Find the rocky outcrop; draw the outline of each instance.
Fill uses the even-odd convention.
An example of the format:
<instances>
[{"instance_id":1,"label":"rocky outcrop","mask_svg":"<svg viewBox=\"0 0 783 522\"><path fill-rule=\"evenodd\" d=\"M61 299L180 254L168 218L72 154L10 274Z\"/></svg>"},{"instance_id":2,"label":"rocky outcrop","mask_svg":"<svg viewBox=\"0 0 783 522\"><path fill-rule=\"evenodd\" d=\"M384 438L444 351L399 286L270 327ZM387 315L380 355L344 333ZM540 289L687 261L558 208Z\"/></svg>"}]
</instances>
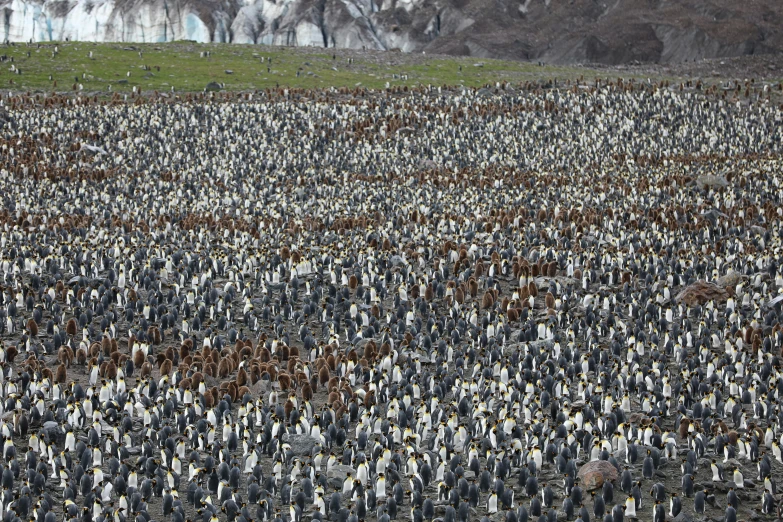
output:
<instances>
[{"instance_id":1,"label":"rocky outcrop","mask_svg":"<svg viewBox=\"0 0 783 522\"><path fill-rule=\"evenodd\" d=\"M313 448L317 447L320 443L319 440L309 435L301 434L293 434L284 436L283 440L291 446L292 453L297 456L304 456L311 455Z\"/></svg>"},{"instance_id":2,"label":"rocky outcrop","mask_svg":"<svg viewBox=\"0 0 783 522\"><path fill-rule=\"evenodd\" d=\"M22 41L82 40L86 41L163 42L176 40L391 50L533 60L555 63L594 62L617 64L635 61L672 63L708 58L777 52L783 49L783 4L776 0L749 2L686 0L678 2L598 2L591 0L498 0L488 5L485 0L221 0L0 0L0 39Z\"/></svg>"},{"instance_id":3,"label":"rocky outcrop","mask_svg":"<svg viewBox=\"0 0 783 522\"><path fill-rule=\"evenodd\" d=\"M581 480L583 487L588 491L594 490L600 488L605 481L614 482L618 477L618 472L616 468L607 461L597 460L588 463L581 467L577 475Z\"/></svg>"},{"instance_id":4,"label":"rocky outcrop","mask_svg":"<svg viewBox=\"0 0 783 522\"><path fill-rule=\"evenodd\" d=\"M677 302L682 302L689 306L701 305L710 301L725 302L729 299L729 293L723 288L717 285L703 281L698 281L683 289L675 298Z\"/></svg>"}]
</instances>

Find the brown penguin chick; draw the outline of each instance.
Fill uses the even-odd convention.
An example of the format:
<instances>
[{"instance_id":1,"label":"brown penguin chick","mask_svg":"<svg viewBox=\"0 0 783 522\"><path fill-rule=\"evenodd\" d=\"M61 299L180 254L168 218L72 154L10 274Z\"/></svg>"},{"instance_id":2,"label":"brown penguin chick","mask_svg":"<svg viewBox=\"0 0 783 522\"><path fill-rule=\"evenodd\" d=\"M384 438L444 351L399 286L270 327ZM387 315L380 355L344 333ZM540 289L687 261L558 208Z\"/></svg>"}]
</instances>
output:
<instances>
[{"instance_id":1,"label":"brown penguin chick","mask_svg":"<svg viewBox=\"0 0 783 522\"><path fill-rule=\"evenodd\" d=\"M286 419L290 418L290 415L294 408L294 403L290 400L286 400L284 407L285 417Z\"/></svg>"},{"instance_id":2,"label":"brown penguin chick","mask_svg":"<svg viewBox=\"0 0 783 522\"><path fill-rule=\"evenodd\" d=\"M513 308L508 308L506 315L509 322L513 323L518 321L520 316L519 311L515 308L511 307Z\"/></svg>"},{"instance_id":3,"label":"brown penguin chick","mask_svg":"<svg viewBox=\"0 0 783 522\"><path fill-rule=\"evenodd\" d=\"M137 350L135 354L133 356L133 363L135 368L139 368L145 363L145 359L144 352L141 350Z\"/></svg>"},{"instance_id":4,"label":"brown penguin chick","mask_svg":"<svg viewBox=\"0 0 783 522\"><path fill-rule=\"evenodd\" d=\"M190 353L190 349L187 344L182 344L179 349L179 355L180 359L185 359Z\"/></svg>"},{"instance_id":5,"label":"brown penguin chick","mask_svg":"<svg viewBox=\"0 0 783 522\"><path fill-rule=\"evenodd\" d=\"M214 407L215 401L213 394L212 395L211 390L207 390L203 397L205 406L208 409Z\"/></svg>"},{"instance_id":6,"label":"brown penguin chick","mask_svg":"<svg viewBox=\"0 0 783 522\"><path fill-rule=\"evenodd\" d=\"M113 363L115 362L110 360L106 364L106 369L103 374L107 379L111 379L113 380L117 378L117 365Z\"/></svg>"},{"instance_id":7,"label":"brown penguin chick","mask_svg":"<svg viewBox=\"0 0 783 522\"><path fill-rule=\"evenodd\" d=\"M290 353L289 348L287 345L283 344L278 346L278 350L277 352L279 357L281 361L286 361L289 359Z\"/></svg>"},{"instance_id":8,"label":"brown penguin chick","mask_svg":"<svg viewBox=\"0 0 783 522\"><path fill-rule=\"evenodd\" d=\"M267 363L271 361L271 354L269 350L265 347L263 347L260 351L258 357L260 362L265 363Z\"/></svg>"},{"instance_id":9,"label":"brown penguin chick","mask_svg":"<svg viewBox=\"0 0 783 522\"><path fill-rule=\"evenodd\" d=\"M279 383L280 390L285 391L289 389L291 384L291 380L289 375L281 372L277 378L278 385Z\"/></svg>"},{"instance_id":10,"label":"brown penguin chick","mask_svg":"<svg viewBox=\"0 0 783 522\"><path fill-rule=\"evenodd\" d=\"M171 360L169 359L164 359L162 363L161 363L159 367L161 377L162 376L167 375L171 373L173 364Z\"/></svg>"},{"instance_id":11,"label":"brown penguin chick","mask_svg":"<svg viewBox=\"0 0 783 522\"><path fill-rule=\"evenodd\" d=\"M547 292L547 293L545 297L545 304L547 308L554 308L555 303L555 299L553 294L551 292Z\"/></svg>"},{"instance_id":12,"label":"brown penguin chick","mask_svg":"<svg viewBox=\"0 0 783 522\"><path fill-rule=\"evenodd\" d=\"M59 362L67 367L70 367L74 356L73 352L69 346L65 345L59 348L58 353L58 358Z\"/></svg>"},{"instance_id":13,"label":"brown penguin chick","mask_svg":"<svg viewBox=\"0 0 783 522\"><path fill-rule=\"evenodd\" d=\"M101 351L104 355L108 356L111 352L111 344L110 339L106 336L104 336L101 341Z\"/></svg>"},{"instance_id":14,"label":"brown penguin chick","mask_svg":"<svg viewBox=\"0 0 783 522\"><path fill-rule=\"evenodd\" d=\"M228 385L227 392L231 398L233 402L237 401L238 397L238 387L235 382L231 381Z\"/></svg>"},{"instance_id":15,"label":"brown penguin chick","mask_svg":"<svg viewBox=\"0 0 783 522\"><path fill-rule=\"evenodd\" d=\"M253 354L253 350L252 347L246 345L241 348L238 353L239 353L240 360L246 360L252 358Z\"/></svg>"},{"instance_id":16,"label":"brown penguin chick","mask_svg":"<svg viewBox=\"0 0 783 522\"><path fill-rule=\"evenodd\" d=\"M250 384L253 385L257 383L261 378L261 366L256 364L250 367L249 378Z\"/></svg>"},{"instance_id":17,"label":"brown penguin chick","mask_svg":"<svg viewBox=\"0 0 783 522\"><path fill-rule=\"evenodd\" d=\"M152 373L153 365L149 362L144 362L141 367L140 370L141 377L144 378L150 376Z\"/></svg>"},{"instance_id":18,"label":"brown penguin chick","mask_svg":"<svg viewBox=\"0 0 783 522\"><path fill-rule=\"evenodd\" d=\"M231 373L231 369L227 358L223 358L218 365L217 370L218 377L221 379L225 379Z\"/></svg>"},{"instance_id":19,"label":"brown penguin chick","mask_svg":"<svg viewBox=\"0 0 783 522\"><path fill-rule=\"evenodd\" d=\"M501 301L500 308L501 312L505 313L508 309L510 306L511 302L508 296L504 296L502 300Z\"/></svg>"},{"instance_id":20,"label":"brown penguin chick","mask_svg":"<svg viewBox=\"0 0 783 522\"><path fill-rule=\"evenodd\" d=\"M549 264L548 272L547 275L551 278L553 278L557 276L557 271L558 269L557 262L554 261Z\"/></svg>"},{"instance_id":21,"label":"brown penguin chick","mask_svg":"<svg viewBox=\"0 0 783 522\"><path fill-rule=\"evenodd\" d=\"M79 365L85 365L87 361L87 353L83 348L79 348L76 352L75 356L76 362Z\"/></svg>"},{"instance_id":22,"label":"brown penguin chick","mask_svg":"<svg viewBox=\"0 0 783 522\"><path fill-rule=\"evenodd\" d=\"M476 298L478 291L478 284L475 278L471 277L468 282L468 292L472 298Z\"/></svg>"},{"instance_id":23,"label":"brown penguin chick","mask_svg":"<svg viewBox=\"0 0 783 522\"><path fill-rule=\"evenodd\" d=\"M351 275L348 280L348 285L350 290L355 290L358 286L358 279L355 274L351 274Z\"/></svg>"},{"instance_id":24,"label":"brown penguin chick","mask_svg":"<svg viewBox=\"0 0 783 522\"><path fill-rule=\"evenodd\" d=\"M334 391L329 393L327 400L327 404L331 405L330 406L330 407L334 407L335 403L339 401L340 401L340 394L336 391Z\"/></svg>"},{"instance_id":25,"label":"brown penguin chick","mask_svg":"<svg viewBox=\"0 0 783 522\"><path fill-rule=\"evenodd\" d=\"M29 333L30 337L37 337L38 335L38 326L34 319L29 319L27 322L26 329Z\"/></svg>"},{"instance_id":26,"label":"brown penguin chick","mask_svg":"<svg viewBox=\"0 0 783 522\"><path fill-rule=\"evenodd\" d=\"M329 369L329 371L333 372L336 371L337 366L335 357L331 354L329 354L326 359L326 362Z\"/></svg>"},{"instance_id":27,"label":"brown penguin chick","mask_svg":"<svg viewBox=\"0 0 783 522\"><path fill-rule=\"evenodd\" d=\"M376 404L376 400L375 391L373 390L368 390L363 399L363 403L366 408L368 408Z\"/></svg>"},{"instance_id":28,"label":"brown penguin chick","mask_svg":"<svg viewBox=\"0 0 783 522\"><path fill-rule=\"evenodd\" d=\"M683 418L680 422L678 430L679 431L679 435L681 439L686 439L688 435L689 428L691 421L687 418Z\"/></svg>"},{"instance_id":29,"label":"brown penguin chick","mask_svg":"<svg viewBox=\"0 0 783 522\"><path fill-rule=\"evenodd\" d=\"M204 381L204 377L202 373L200 372L196 372L191 376L190 381L191 379L191 385L193 390L198 390L200 384Z\"/></svg>"},{"instance_id":30,"label":"brown penguin chick","mask_svg":"<svg viewBox=\"0 0 783 522\"><path fill-rule=\"evenodd\" d=\"M305 382L302 386L301 391L302 395L302 399L306 401L311 401L313 397L313 391L309 383L310 382Z\"/></svg>"},{"instance_id":31,"label":"brown penguin chick","mask_svg":"<svg viewBox=\"0 0 783 522\"><path fill-rule=\"evenodd\" d=\"M65 364L60 364L57 368L56 373L55 371L53 382L56 384L64 384L67 379L67 370Z\"/></svg>"},{"instance_id":32,"label":"brown penguin chick","mask_svg":"<svg viewBox=\"0 0 783 522\"><path fill-rule=\"evenodd\" d=\"M66 334L71 337L75 337L77 333L77 323L75 319L71 318L66 324Z\"/></svg>"},{"instance_id":33,"label":"brown penguin chick","mask_svg":"<svg viewBox=\"0 0 783 522\"><path fill-rule=\"evenodd\" d=\"M491 292L485 292L483 296L481 305L482 309L487 309L491 308L494 304L494 298Z\"/></svg>"},{"instance_id":34,"label":"brown penguin chick","mask_svg":"<svg viewBox=\"0 0 783 522\"><path fill-rule=\"evenodd\" d=\"M101 344L97 342L95 342L90 345L89 350L89 356L92 357L97 357L101 352Z\"/></svg>"},{"instance_id":35,"label":"brown penguin chick","mask_svg":"<svg viewBox=\"0 0 783 522\"><path fill-rule=\"evenodd\" d=\"M476 278L480 278L483 276L484 272L485 271L483 262L479 259L476 263L474 273L474 277Z\"/></svg>"},{"instance_id":36,"label":"brown penguin chick","mask_svg":"<svg viewBox=\"0 0 783 522\"><path fill-rule=\"evenodd\" d=\"M329 379L327 386L327 390L331 391L339 389L339 378L336 376L334 376Z\"/></svg>"},{"instance_id":37,"label":"brown penguin chick","mask_svg":"<svg viewBox=\"0 0 783 522\"><path fill-rule=\"evenodd\" d=\"M728 432L728 440L730 445L736 445L739 438L739 435L737 431L733 430L732 430Z\"/></svg>"},{"instance_id":38,"label":"brown penguin chick","mask_svg":"<svg viewBox=\"0 0 783 522\"><path fill-rule=\"evenodd\" d=\"M461 305L464 304L465 300L465 294L462 288L461 287L457 287L454 291L454 299L457 303Z\"/></svg>"},{"instance_id":39,"label":"brown penguin chick","mask_svg":"<svg viewBox=\"0 0 783 522\"><path fill-rule=\"evenodd\" d=\"M528 289L529 295L535 298L538 294L538 290L536 285L534 281L530 281L528 284Z\"/></svg>"},{"instance_id":40,"label":"brown penguin chick","mask_svg":"<svg viewBox=\"0 0 783 522\"><path fill-rule=\"evenodd\" d=\"M155 361L156 359L156 365L160 368L166 360L172 361L171 360L167 355L166 353L158 353L156 356Z\"/></svg>"},{"instance_id":41,"label":"brown penguin chick","mask_svg":"<svg viewBox=\"0 0 783 522\"><path fill-rule=\"evenodd\" d=\"M247 373L244 368L240 368L237 374L236 378L236 382L238 386L242 386L246 385L248 381L248 377Z\"/></svg>"}]
</instances>

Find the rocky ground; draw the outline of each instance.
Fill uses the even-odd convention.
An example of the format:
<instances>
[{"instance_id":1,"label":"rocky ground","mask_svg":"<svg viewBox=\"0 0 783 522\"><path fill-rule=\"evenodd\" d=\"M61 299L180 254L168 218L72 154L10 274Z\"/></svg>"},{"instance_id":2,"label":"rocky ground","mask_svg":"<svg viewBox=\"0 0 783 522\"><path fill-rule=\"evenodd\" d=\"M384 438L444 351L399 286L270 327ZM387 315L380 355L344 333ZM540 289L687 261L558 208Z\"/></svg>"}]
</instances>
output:
<instances>
[{"instance_id":1,"label":"rocky ground","mask_svg":"<svg viewBox=\"0 0 783 522\"><path fill-rule=\"evenodd\" d=\"M205 411L226 408L228 424L248 422L237 449L228 451L220 416L215 443L200 450L190 440L178 490L183 520L227 519L216 490L198 507L188 498L187 460L221 454L241 468L249 453L240 442L259 442L260 474L269 479L278 456L285 460L284 479L298 461L306 470L320 451L342 458L349 449L340 437L359 447L358 425L371 424L363 457L375 465L385 447L397 453L403 496L396 519L419 521L409 457L436 470L443 455L457 478L476 478L469 459L471 442L478 446L478 476L490 468L515 495L511 509L489 514L486 491L467 511L469 520L518 521L537 504L519 478L540 447L573 463L570 472L544 458L533 497L550 485L554 499L541 516L564 520L565 476L577 470L590 520L604 481L615 484L609 510L625 499L618 476L626 467L642 492L638 520L652 518L654 486L661 483L667 513L672 493L682 495L683 513L665 520L725 520L728 494L736 487L738 521L761 519L765 477L783 485L783 463L773 457L781 436L778 400L781 342L781 112L768 87L735 77L730 89L654 84L638 80L511 85L482 90L425 88L376 92L284 91L136 99L130 103L73 96L6 96L0 128L2 211L2 345L4 417L18 453L2 459L8 470L26 461L30 434L42 434L59 451L80 404L54 397L53 386L99 394L103 386L89 387L90 363L99 367L103 378L137 388L133 400L160 416L155 430L133 412L125 462L170 493L159 442L145 455L145 438L168 429L178 442L185 389L192 390ZM98 402L106 457L100 467L110 475L109 454L122 454L112 438L129 396L119 393ZM321 433L303 434L283 409L290 392L302 406L309 387L313 415L300 411ZM356 452L346 463L320 467L327 494L361 464ZM42 451L51 511L62 517L64 491ZM696 513L690 492L682 492L683 459L693 462L694 491L706 492L705 513ZM759 59L748 63L724 62L731 76L760 77L774 62ZM461 503L438 499L438 480L421 488L444 522ZM136 521L175 519L163 514L160 494L132 513ZM359 517L361 503L350 494L342 496L340 522ZM639 451L635 462L620 449L612 425ZM388 419L421 435L396 442ZM277 489L270 518L291 519ZM38 502L18 473L8 489ZM651 477L643 477L646 453L658 453ZM264 440L281 417L290 433ZM724 466L725 480L712 482L711 459ZM95 510L106 520L120 520L116 505ZM381 503L360 517L377 521L386 516ZM592 458L592 435L612 450ZM242 472L237 493L246 499L250 475ZM186 423L206 433L206 412ZM161 384L157 395L140 393L151 379ZM740 453L745 442L759 446L757 457ZM313 517L313 498L306 498L302 519ZM86 425L75 429L81 442L93 435ZM771 470L760 478L759 460L767 457ZM742 485L732 483L734 466L745 475ZM41 398L44 414L24 406ZM21 414L30 422L27 433L17 424ZM294 483L294 493L304 489L302 472ZM724 444L737 451L734 457L716 449Z\"/></svg>"}]
</instances>

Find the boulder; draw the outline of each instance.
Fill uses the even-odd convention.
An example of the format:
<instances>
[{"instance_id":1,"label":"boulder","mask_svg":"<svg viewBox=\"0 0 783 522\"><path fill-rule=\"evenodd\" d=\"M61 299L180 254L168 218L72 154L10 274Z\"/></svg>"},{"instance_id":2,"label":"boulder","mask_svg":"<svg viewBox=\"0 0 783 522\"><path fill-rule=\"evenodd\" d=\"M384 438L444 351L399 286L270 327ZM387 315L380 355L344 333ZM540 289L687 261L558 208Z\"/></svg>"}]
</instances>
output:
<instances>
[{"instance_id":1,"label":"boulder","mask_svg":"<svg viewBox=\"0 0 783 522\"><path fill-rule=\"evenodd\" d=\"M354 470L351 466L343 465L333 465L329 470L327 474L327 481L332 487L341 488L343 484L349 473L353 474Z\"/></svg>"},{"instance_id":2,"label":"boulder","mask_svg":"<svg viewBox=\"0 0 783 522\"><path fill-rule=\"evenodd\" d=\"M684 288L675 298L676 301L685 303L689 306L701 305L711 300L721 303L727 301L729 297L729 293L723 288L717 285L703 281L698 281Z\"/></svg>"},{"instance_id":3,"label":"boulder","mask_svg":"<svg viewBox=\"0 0 783 522\"><path fill-rule=\"evenodd\" d=\"M47 438L48 436L48 440L54 443L58 443L62 440L63 442L65 438L65 434L61 428L60 424L54 421L48 421L43 424L42 430Z\"/></svg>"},{"instance_id":4,"label":"boulder","mask_svg":"<svg viewBox=\"0 0 783 522\"><path fill-rule=\"evenodd\" d=\"M581 481L583 487L588 491L597 489L602 487L605 481L614 482L618 477L617 469L613 465L606 461L599 460L590 462L581 467L577 476Z\"/></svg>"},{"instance_id":5,"label":"boulder","mask_svg":"<svg viewBox=\"0 0 783 522\"><path fill-rule=\"evenodd\" d=\"M719 287L726 289L731 289L730 292L733 292L733 290L742 279L742 276L738 273L732 270L728 272L725 276L720 277L716 282Z\"/></svg>"},{"instance_id":6,"label":"boulder","mask_svg":"<svg viewBox=\"0 0 783 522\"><path fill-rule=\"evenodd\" d=\"M220 83L216 82L212 81L214 82L209 82L205 87L206 92L207 91L218 91L222 90L222 87Z\"/></svg>"},{"instance_id":7,"label":"boulder","mask_svg":"<svg viewBox=\"0 0 783 522\"><path fill-rule=\"evenodd\" d=\"M729 182L725 177L716 175L700 175L696 180L697 185L701 188L718 188L725 187L729 186Z\"/></svg>"},{"instance_id":8,"label":"boulder","mask_svg":"<svg viewBox=\"0 0 783 522\"><path fill-rule=\"evenodd\" d=\"M692 522L693 518L692 516L684 511L681 511L675 518L674 516L673 522Z\"/></svg>"},{"instance_id":9,"label":"boulder","mask_svg":"<svg viewBox=\"0 0 783 522\"><path fill-rule=\"evenodd\" d=\"M310 456L314 447L320 445L320 441L312 436L303 434L287 434L287 441L284 436L284 442L287 442L291 447L293 454L297 456Z\"/></svg>"}]
</instances>

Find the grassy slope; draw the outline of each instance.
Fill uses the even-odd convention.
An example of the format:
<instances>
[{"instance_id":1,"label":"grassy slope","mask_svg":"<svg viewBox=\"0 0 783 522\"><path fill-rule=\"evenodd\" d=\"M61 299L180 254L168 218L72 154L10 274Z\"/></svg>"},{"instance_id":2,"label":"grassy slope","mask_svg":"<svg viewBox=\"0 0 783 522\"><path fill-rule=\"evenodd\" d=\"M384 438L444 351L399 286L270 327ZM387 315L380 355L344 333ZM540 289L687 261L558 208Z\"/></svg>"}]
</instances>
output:
<instances>
[{"instance_id":1,"label":"grassy slope","mask_svg":"<svg viewBox=\"0 0 783 522\"><path fill-rule=\"evenodd\" d=\"M319 87L352 87L360 85L369 88L420 84L480 86L504 80L515 82L548 78L563 79L589 75L595 71L576 67L553 67L519 62L393 53L338 51L334 60L331 49L295 48L221 44L199 44L184 42L161 44L140 44L71 42L73 43L20 44L0 47L0 56L5 55L10 59L0 64L0 89L19 91L72 91L76 76L86 92L107 92L111 86L112 91L129 92L134 86L143 91L201 91L211 81L224 83L227 90L250 90L281 86L310 88ZM21 74L11 73L11 65L21 69ZM203 51L211 51L211 57L200 57ZM56 46L59 52L52 57Z\"/></svg>"}]
</instances>

